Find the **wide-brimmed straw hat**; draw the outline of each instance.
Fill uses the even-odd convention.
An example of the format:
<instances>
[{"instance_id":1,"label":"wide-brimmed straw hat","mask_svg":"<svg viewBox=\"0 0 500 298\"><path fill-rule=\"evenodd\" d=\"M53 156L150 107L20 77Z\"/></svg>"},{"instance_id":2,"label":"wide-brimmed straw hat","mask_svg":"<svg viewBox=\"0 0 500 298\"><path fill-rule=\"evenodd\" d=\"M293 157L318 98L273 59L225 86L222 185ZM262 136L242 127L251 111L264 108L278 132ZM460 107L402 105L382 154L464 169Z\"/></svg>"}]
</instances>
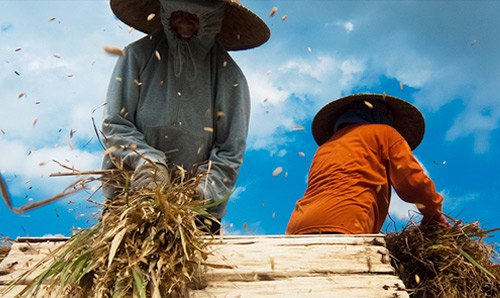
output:
<instances>
[{"instance_id":1,"label":"wide-brimmed straw hat","mask_svg":"<svg viewBox=\"0 0 500 298\"><path fill-rule=\"evenodd\" d=\"M242 50L257 47L266 42L270 37L270 31L266 24L256 15L242 5L239 0L218 0L226 2L223 22L220 32L217 37L220 43L228 50ZM160 18L160 0L110 0L110 5L113 12L118 18L126 24L148 35L163 29Z\"/></svg>"},{"instance_id":2,"label":"wide-brimmed straw hat","mask_svg":"<svg viewBox=\"0 0 500 298\"><path fill-rule=\"evenodd\" d=\"M392 111L392 122L391 126L395 128L404 138L413 151L419 145L423 138L425 130L425 122L423 116L417 108L409 103L401 99L383 94L354 94L334 100L323 107L315 116L312 125L312 130L313 136L318 145L321 145L330 139L334 132L334 126L338 118L344 113L351 103L360 101L364 101L368 102L367 106L372 106L379 102L383 103Z\"/></svg>"}]
</instances>

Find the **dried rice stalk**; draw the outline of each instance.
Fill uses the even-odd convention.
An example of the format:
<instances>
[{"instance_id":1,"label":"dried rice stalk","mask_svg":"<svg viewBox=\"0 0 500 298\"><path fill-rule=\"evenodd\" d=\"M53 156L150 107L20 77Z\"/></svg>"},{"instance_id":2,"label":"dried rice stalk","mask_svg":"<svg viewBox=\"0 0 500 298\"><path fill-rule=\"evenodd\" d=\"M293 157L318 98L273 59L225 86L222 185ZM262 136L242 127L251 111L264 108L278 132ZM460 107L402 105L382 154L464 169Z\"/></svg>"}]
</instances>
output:
<instances>
[{"instance_id":1,"label":"dried rice stalk","mask_svg":"<svg viewBox=\"0 0 500 298\"><path fill-rule=\"evenodd\" d=\"M114 199L104 204L105 212L98 224L73 236L52 254L18 279L12 285L35 270L45 262L51 262L50 266L20 293L20 297L35 297L41 291L42 285L58 297L186 297L188 293L187 286L199 289L205 287L202 269L208 254L207 249L208 243L206 234L199 229L200 216L210 217L206 210L220 202L207 205L192 199L201 177L196 177L185 181L182 177L173 183L159 187L153 190L135 190L128 188L132 172L124 170L97 171L102 174L101 181L105 186L112 184L119 194Z\"/></svg>"},{"instance_id":2,"label":"dried rice stalk","mask_svg":"<svg viewBox=\"0 0 500 298\"><path fill-rule=\"evenodd\" d=\"M403 231L386 235L387 246L392 256L392 262L399 276L403 281L413 297L500 297L500 269L497 259L495 265L495 259L498 254L492 245L486 244L483 240L488 234L497 230L484 231L480 229L477 222L466 224L458 222L452 227L439 228L423 230L414 224L408 225Z\"/></svg>"}]
</instances>

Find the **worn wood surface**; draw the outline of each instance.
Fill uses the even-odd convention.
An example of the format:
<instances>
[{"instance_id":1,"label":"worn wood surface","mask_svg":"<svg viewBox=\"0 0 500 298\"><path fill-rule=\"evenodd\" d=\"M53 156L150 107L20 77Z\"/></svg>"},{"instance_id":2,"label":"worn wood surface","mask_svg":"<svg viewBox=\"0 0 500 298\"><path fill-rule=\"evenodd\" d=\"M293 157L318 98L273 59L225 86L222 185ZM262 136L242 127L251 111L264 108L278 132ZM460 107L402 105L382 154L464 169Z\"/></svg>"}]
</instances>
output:
<instances>
[{"instance_id":1,"label":"worn wood surface","mask_svg":"<svg viewBox=\"0 0 500 298\"><path fill-rule=\"evenodd\" d=\"M266 281L258 280L252 282L232 281L225 281L211 282L207 288L201 291L191 291L191 297L203 298L208 297L244 297L248 298L259 297L343 297L361 297L365 298L402 297L408 297L408 294L401 288L403 284L396 276L388 275L360 274L334 274L330 275L314 275L298 277L292 277Z\"/></svg>"},{"instance_id":2,"label":"worn wood surface","mask_svg":"<svg viewBox=\"0 0 500 298\"><path fill-rule=\"evenodd\" d=\"M3 290L7 290L9 288L6 286L0 286L0 297L5 298L17 298L16 295L20 293L24 288L26 286L22 285L14 285L7 293L3 293ZM38 298L61 298L54 294L48 293L42 289L41 289L38 294L34 297Z\"/></svg>"},{"instance_id":3,"label":"worn wood surface","mask_svg":"<svg viewBox=\"0 0 500 298\"><path fill-rule=\"evenodd\" d=\"M27 270L35 266L46 257L50 257L53 251L66 242L59 241L55 242L49 241L47 242L19 242L12 245L11 250L5 259L0 264L0 285L8 284L16 279ZM30 281L44 270L49 263L45 263L44 266L40 266L40 268L26 278L18 282L20 285Z\"/></svg>"},{"instance_id":4,"label":"worn wood surface","mask_svg":"<svg viewBox=\"0 0 500 298\"><path fill-rule=\"evenodd\" d=\"M402 283L397 277L392 276L365 274L353 275L342 275L313 275L306 277L297 277L268 281L241 282L233 281L220 281L210 283L206 290L190 291L191 297L197 298L220 297L248 298L259 297L289 297L293 296L298 297L334 297L343 298L348 297L383 298L408 297L407 293L401 290ZM3 298L12 298L24 288L23 286L16 286ZM49 298L50 297L47 293L41 292L39 297Z\"/></svg>"},{"instance_id":5,"label":"worn wood surface","mask_svg":"<svg viewBox=\"0 0 500 298\"><path fill-rule=\"evenodd\" d=\"M394 270L391 266L383 235L316 235L294 236L272 235L274 236L227 236L213 240L210 246L211 254L207 260L208 265L206 275L209 286L203 290L191 291L191 297L282 297L294 295L313 297L408 297L403 284L394 274ZM65 239L52 239L48 242L38 238L34 241L24 238L13 245L11 252L0 264L0 286L4 287L25 271L53 252L58 247L63 244ZM43 270L41 267L37 272L21 281L8 295L12 295Z\"/></svg>"}]
</instances>

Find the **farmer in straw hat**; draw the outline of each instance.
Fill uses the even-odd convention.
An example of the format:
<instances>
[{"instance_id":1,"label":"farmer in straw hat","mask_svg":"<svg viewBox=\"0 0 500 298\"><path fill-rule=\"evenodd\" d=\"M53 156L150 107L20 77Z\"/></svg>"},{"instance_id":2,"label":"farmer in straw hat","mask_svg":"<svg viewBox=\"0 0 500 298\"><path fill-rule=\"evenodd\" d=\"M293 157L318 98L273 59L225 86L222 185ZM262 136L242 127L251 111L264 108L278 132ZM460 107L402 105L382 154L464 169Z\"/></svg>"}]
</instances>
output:
<instances>
[{"instance_id":1,"label":"farmer in straw hat","mask_svg":"<svg viewBox=\"0 0 500 298\"><path fill-rule=\"evenodd\" d=\"M287 227L287 234L333 233L358 234L379 233L388 213L392 185L401 199L410 203L414 203L423 215L422 225L449 225L442 214L442 196L437 193L433 182L426 174L412 153L422 140L425 129L424 117L414 106L398 98L377 94L355 94L338 99L323 107L314 118L312 126L313 135L319 147L313 159L309 174L307 188L303 197L297 202Z\"/></svg>"},{"instance_id":2,"label":"farmer in straw hat","mask_svg":"<svg viewBox=\"0 0 500 298\"><path fill-rule=\"evenodd\" d=\"M194 174L207 173L197 188L197 197L211 203L227 197L235 183L244 153L249 120L250 106L249 89L244 75L227 51L248 49L260 46L268 40L270 35L269 29L261 19L240 4L239 0L111 0L110 5L115 15L126 24L147 34L147 36L128 45L116 64L109 86L102 127L107 147L136 146L138 154L130 150L116 150L104 157L103 168L112 168L119 163L134 170L132 188L154 188L170 182L178 165ZM218 219L224 217L226 204L222 203L208 211ZM113 197L113 191L109 188L104 191L106 197ZM221 225L213 222L212 232L217 232Z\"/></svg>"}]
</instances>

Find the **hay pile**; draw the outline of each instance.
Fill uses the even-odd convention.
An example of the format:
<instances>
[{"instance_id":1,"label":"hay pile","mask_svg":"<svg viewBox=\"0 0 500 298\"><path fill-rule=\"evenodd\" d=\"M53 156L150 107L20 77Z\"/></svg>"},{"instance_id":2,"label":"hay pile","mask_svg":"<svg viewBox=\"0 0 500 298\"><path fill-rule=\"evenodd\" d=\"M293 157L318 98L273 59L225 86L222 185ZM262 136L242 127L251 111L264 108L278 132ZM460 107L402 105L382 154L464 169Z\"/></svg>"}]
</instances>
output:
<instances>
[{"instance_id":1,"label":"hay pile","mask_svg":"<svg viewBox=\"0 0 500 298\"><path fill-rule=\"evenodd\" d=\"M498 256L493 246L485 243L483 238L495 230L487 231L480 230L478 222L467 224L457 223L452 227L442 227L423 229L411 223L401 232L391 233L386 236L387 247L392 255L392 262L399 276L405 284L412 297L445 297L449 298L458 297L500 297L500 268L494 259Z\"/></svg>"},{"instance_id":2,"label":"hay pile","mask_svg":"<svg viewBox=\"0 0 500 298\"><path fill-rule=\"evenodd\" d=\"M200 216L209 216L206 210L209 206L203 206L202 202L193 200L194 190L199 180L180 181L152 190L133 190L128 188L129 175L124 171L117 171L118 175L123 175L120 179L107 176L107 182L123 181L118 187L120 193L113 201L105 204L105 212L98 224L73 236L50 257L55 259L48 269L34 280L20 295L27 297L33 297L40 291L42 283L57 297L179 297L187 296L187 287L204 288L202 266L207 257L207 237L197 226Z\"/></svg>"}]
</instances>

